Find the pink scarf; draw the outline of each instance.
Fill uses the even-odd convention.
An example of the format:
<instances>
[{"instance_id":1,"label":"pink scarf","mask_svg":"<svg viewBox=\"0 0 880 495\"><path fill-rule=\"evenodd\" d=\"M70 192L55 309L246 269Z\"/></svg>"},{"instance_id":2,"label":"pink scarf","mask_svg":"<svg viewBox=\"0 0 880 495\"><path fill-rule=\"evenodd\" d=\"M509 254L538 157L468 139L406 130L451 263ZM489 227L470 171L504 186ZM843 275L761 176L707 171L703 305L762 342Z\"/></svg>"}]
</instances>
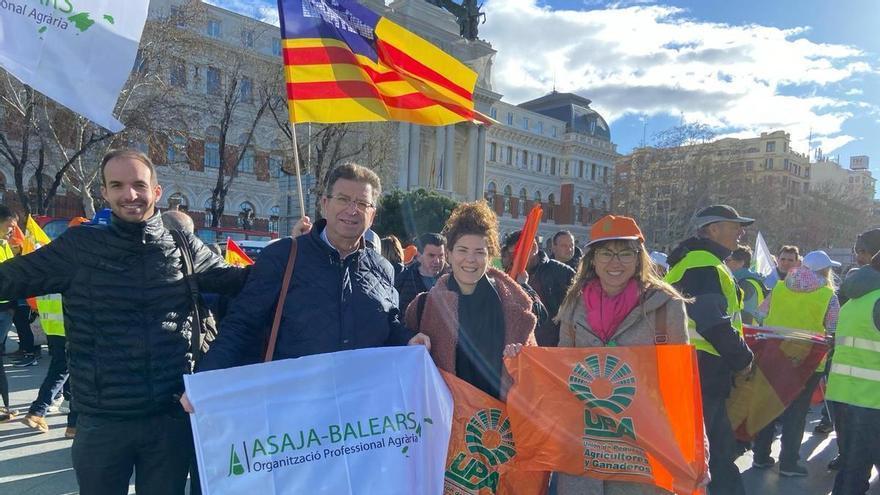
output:
<instances>
[{"instance_id":1,"label":"pink scarf","mask_svg":"<svg viewBox=\"0 0 880 495\"><path fill-rule=\"evenodd\" d=\"M639 288L635 279L631 279L623 291L613 297L605 294L598 279L594 279L584 287L582 294L588 323L593 331L604 343L608 343L626 317L639 303Z\"/></svg>"}]
</instances>

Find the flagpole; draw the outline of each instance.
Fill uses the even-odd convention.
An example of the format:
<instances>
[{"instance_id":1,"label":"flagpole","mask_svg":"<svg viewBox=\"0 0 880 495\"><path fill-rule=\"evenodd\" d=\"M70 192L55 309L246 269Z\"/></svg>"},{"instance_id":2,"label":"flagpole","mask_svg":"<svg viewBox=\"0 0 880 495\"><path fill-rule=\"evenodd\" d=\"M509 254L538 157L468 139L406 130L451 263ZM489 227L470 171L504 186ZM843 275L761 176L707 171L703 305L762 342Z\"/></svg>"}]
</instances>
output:
<instances>
[{"instance_id":1,"label":"flagpole","mask_svg":"<svg viewBox=\"0 0 880 495\"><path fill-rule=\"evenodd\" d=\"M295 123L291 123L292 137L293 147L294 163L296 175L299 205L301 210L301 217L306 217L306 211L304 201L300 164L300 159L298 151L298 147L296 129Z\"/></svg>"}]
</instances>

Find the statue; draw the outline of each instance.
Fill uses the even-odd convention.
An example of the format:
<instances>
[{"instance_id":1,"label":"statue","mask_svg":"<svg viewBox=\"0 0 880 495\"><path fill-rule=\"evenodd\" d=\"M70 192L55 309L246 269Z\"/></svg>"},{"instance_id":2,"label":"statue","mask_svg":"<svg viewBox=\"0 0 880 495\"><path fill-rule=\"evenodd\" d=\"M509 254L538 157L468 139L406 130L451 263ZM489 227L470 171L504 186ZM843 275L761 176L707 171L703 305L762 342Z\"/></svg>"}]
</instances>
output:
<instances>
[{"instance_id":1,"label":"statue","mask_svg":"<svg viewBox=\"0 0 880 495\"><path fill-rule=\"evenodd\" d=\"M481 12L482 4L478 6L475 0L462 0L461 5L452 0L426 0L431 4L444 9L456 16L460 29L460 35L465 38L471 40L476 40L478 35L478 26L481 20L485 24L486 16L485 12Z\"/></svg>"}]
</instances>

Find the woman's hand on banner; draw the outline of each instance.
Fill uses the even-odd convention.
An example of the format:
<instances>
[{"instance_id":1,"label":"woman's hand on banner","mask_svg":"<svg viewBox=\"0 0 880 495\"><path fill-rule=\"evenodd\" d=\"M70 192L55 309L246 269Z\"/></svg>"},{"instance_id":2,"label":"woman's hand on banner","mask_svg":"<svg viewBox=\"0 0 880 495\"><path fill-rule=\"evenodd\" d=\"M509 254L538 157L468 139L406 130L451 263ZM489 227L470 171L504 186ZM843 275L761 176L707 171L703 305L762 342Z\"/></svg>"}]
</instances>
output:
<instances>
[{"instance_id":1,"label":"woman's hand on banner","mask_svg":"<svg viewBox=\"0 0 880 495\"><path fill-rule=\"evenodd\" d=\"M513 358L517 356L521 352L523 348L523 344L517 343L512 344L507 344L504 349L503 354L504 357Z\"/></svg>"},{"instance_id":2,"label":"woman's hand on banner","mask_svg":"<svg viewBox=\"0 0 880 495\"><path fill-rule=\"evenodd\" d=\"M310 232L313 226L311 221L308 216L302 216L297 222L294 226L292 232L292 236L297 237L295 236L304 235Z\"/></svg>"},{"instance_id":3,"label":"woman's hand on banner","mask_svg":"<svg viewBox=\"0 0 880 495\"><path fill-rule=\"evenodd\" d=\"M194 414L194 410L192 405L188 399L186 392L184 392L181 396L179 401L181 405L186 412L190 414Z\"/></svg>"},{"instance_id":4,"label":"woman's hand on banner","mask_svg":"<svg viewBox=\"0 0 880 495\"><path fill-rule=\"evenodd\" d=\"M431 343L430 338L426 335L422 333L418 333L413 337L409 340L408 345L424 345L429 352L431 348Z\"/></svg>"}]
</instances>

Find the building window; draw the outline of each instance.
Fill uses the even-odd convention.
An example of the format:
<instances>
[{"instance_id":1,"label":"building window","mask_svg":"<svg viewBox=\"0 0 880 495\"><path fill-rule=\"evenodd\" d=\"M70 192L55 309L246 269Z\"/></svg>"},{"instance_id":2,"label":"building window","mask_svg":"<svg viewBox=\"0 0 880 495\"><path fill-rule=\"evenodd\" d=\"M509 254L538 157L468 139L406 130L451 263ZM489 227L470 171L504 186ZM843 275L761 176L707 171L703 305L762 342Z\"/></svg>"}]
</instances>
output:
<instances>
[{"instance_id":1,"label":"building window","mask_svg":"<svg viewBox=\"0 0 880 495\"><path fill-rule=\"evenodd\" d=\"M273 38L272 41L272 54L275 56L281 56L282 52L282 47L281 40L278 38Z\"/></svg>"},{"instance_id":2,"label":"building window","mask_svg":"<svg viewBox=\"0 0 880 495\"><path fill-rule=\"evenodd\" d=\"M490 117L497 120L497 110L495 107L491 107L493 108L490 108Z\"/></svg>"},{"instance_id":3,"label":"building window","mask_svg":"<svg viewBox=\"0 0 880 495\"><path fill-rule=\"evenodd\" d=\"M189 207L189 203L187 198L181 193L178 192L171 195L168 200L168 208L171 210L178 210L183 212L187 212Z\"/></svg>"},{"instance_id":4,"label":"building window","mask_svg":"<svg viewBox=\"0 0 880 495\"><path fill-rule=\"evenodd\" d=\"M536 165L536 170L539 174L543 172L543 162L544 158L542 154L538 154L537 156Z\"/></svg>"},{"instance_id":5,"label":"building window","mask_svg":"<svg viewBox=\"0 0 880 495\"><path fill-rule=\"evenodd\" d=\"M254 226L255 216L255 208L253 204L247 201L244 201L239 206L239 212L237 221L239 228L246 230L252 230Z\"/></svg>"},{"instance_id":6,"label":"building window","mask_svg":"<svg viewBox=\"0 0 880 495\"><path fill-rule=\"evenodd\" d=\"M540 191L536 191L534 195L534 200L536 203L540 203L542 200L542 196Z\"/></svg>"},{"instance_id":7,"label":"building window","mask_svg":"<svg viewBox=\"0 0 880 495\"><path fill-rule=\"evenodd\" d=\"M765 162L765 168L769 170L772 170L774 165L773 160L773 158L767 158Z\"/></svg>"},{"instance_id":8,"label":"building window","mask_svg":"<svg viewBox=\"0 0 880 495\"><path fill-rule=\"evenodd\" d=\"M527 169L529 164L529 155L527 151L523 149L521 156L522 160L520 164L520 168Z\"/></svg>"},{"instance_id":9,"label":"building window","mask_svg":"<svg viewBox=\"0 0 880 495\"><path fill-rule=\"evenodd\" d=\"M512 113L510 112L508 112L507 117L507 124L512 126L514 121L514 117Z\"/></svg>"},{"instance_id":10,"label":"building window","mask_svg":"<svg viewBox=\"0 0 880 495\"><path fill-rule=\"evenodd\" d=\"M511 146L508 146L507 149L506 163L509 165L513 165L513 150Z\"/></svg>"},{"instance_id":11,"label":"building window","mask_svg":"<svg viewBox=\"0 0 880 495\"><path fill-rule=\"evenodd\" d=\"M568 177L570 174L570 166L571 162L570 160L566 160L564 166L564 171L563 176Z\"/></svg>"},{"instance_id":12,"label":"building window","mask_svg":"<svg viewBox=\"0 0 880 495\"><path fill-rule=\"evenodd\" d=\"M595 181L596 179L597 168L597 164L593 163L591 165L591 180Z\"/></svg>"},{"instance_id":13,"label":"building window","mask_svg":"<svg viewBox=\"0 0 880 495\"><path fill-rule=\"evenodd\" d=\"M254 163L255 159L253 150L249 148L245 152L238 164L237 171L245 173L254 173Z\"/></svg>"},{"instance_id":14,"label":"building window","mask_svg":"<svg viewBox=\"0 0 880 495\"><path fill-rule=\"evenodd\" d=\"M268 225L268 230L271 232L278 233L280 230L280 207L276 205L270 209L270 213Z\"/></svg>"},{"instance_id":15,"label":"building window","mask_svg":"<svg viewBox=\"0 0 880 495\"><path fill-rule=\"evenodd\" d=\"M492 142L491 144L490 142L489 155L489 160L494 162L497 161L497 147L496 143Z\"/></svg>"},{"instance_id":16,"label":"building window","mask_svg":"<svg viewBox=\"0 0 880 495\"><path fill-rule=\"evenodd\" d=\"M208 66L207 71L206 84L207 94L215 96L219 96L221 93L221 74L220 69L213 67Z\"/></svg>"},{"instance_id":17,"label":"building window","mask_svg":"<svg viewBox=\"0 0 880 495\"><path fill-rule=\"evenodd\" d=\"M602 182L606 184L608 183L608 172L609 168L607 167L602 167Z\"/></svg>"},{"instance_id":18,"label":"building window","mask_svg":"<svg viewBox=\"0 0 880 495\"><path fill-rule=\"evenodd\" d=\"M551 160L550 169L550 174L555 176L557 171L556 168L557 168L556 163L556 158L552 156Z\"/></svg>"},{"instance_id":19,"label":"building window","mask_svg":"<svg viewBox=\"0 0 880 495\"><path fill-rule=\"evenodd\" d=\"M548 197L547 203L548 207L548 220L555 220L555 196L552 192Z\"/></svg>"},{"instance_id":20,"label":"building window","mask_svg":"<svg viewBox=\"0 0 880 495\"><path fill-rule=\"evenodd\" d=\"M585 164L584 161L579 161L578 176L579 178L583 179L584 177Z\"/></svg>"},{"instance_id":21,"label":"building window","mask_svg":"<svg viewBox=\"0 0 880 495\"><path fill-rule=\"evenodd\" d=\"M242 31L242 42L244 47L249 48L253 48L254 44L254 31L252 30L246 29Z\"/></svg>"},{"instance_id":22,"label":"building window","mask_svg":"<svg viewBox=\"0 0 880 495\"><path fill-rule=\"evenodd\" d=\"M543 122L539 121L538 123L537 121L537 133L543 135Z\"/></svg>"},{"instance_id":23,"label":"building window","mask_svg":"<svg viewBox=\"0 0 880 495\"><path fill-rule=\"evenodd\" d=\"M251 79L247 77L242 77L240 84L240 97L241 101L248 103L253 103L253 83Z\"/></svg>"},{"instance_id":24,"label":"building window","mask_svg":"<svg viewBox=\"0 0 880 495\"><path fill-rule=\"evenodd\" d=\"M207 26L207 35L211 37L218 38L221 36L221 24L219 20L209 19Z\"/></svg>"},{"instance_id":25,"label":"building window","mask_svg":"<svg viewBox=\"0 0 880 495\"><path fill-rule=\"evenodd\" d=\"M186 140L183 136L175 135L172 139L168 146L166 156L168 164L172 164L177 162L186 160Z\"/></svg>"},{"instance_id":26,"label":"building window","mask_svg":"<svg viewBox=\"0 0 880 495\"><path fill-rule=\"evenodd\" d=\"M775 152L775 141L770 141L766 143L766 152Z\"/></svg>"},{"instance_id":27,"label":"building window","mask_svg":"<svg viewBox=\"0 0 880 495\"><path fill-rule=\"evenodd\" d=\"M220 164L220 158L219 143L215 142L207 142L206 140L204 147L204 162L203 164L205 168L219 168Z\"/></svg>"},{"instance_id":28,"label":"building window","mask_svg":"<svg viewBox=\"0 0 880 495\"><path fill-rule=\"evenodd\" d=\"M490 207L494 205L494 198L497 192L497 185L493 182L489 182L485 194L485 200L489 203Z\"/></svg>"},{"instance_id":29,"label":"building window","mask_svg":"<svg viewBox=\"0 0 880 495\"><path fill-rule=\"evenodd\" d=\"M504 187L503 212L506 214L511 214L511 209L512 189L510 185Z\"/></svg>"},{"instance_id":30,"label":"building window","mask_svg":"<svg viewBox=\"0 0 880 495\"><path fill-rule=\"evenodd\" d=\"M170 70L170 75L169 82L171 86L182 88L186 87L186 67L183 61L176 60L172 62Z\"/></svg>"},{"instance_id":31,"label":"building window","mask_svg":"<svg viewBox=\"0 0 880 495\"><path fill-rule=\"evenodd\" d=\"M268 161L269 173L271 178L280 178L283 164L283 160L281 157L272 155L270 156Z\"/></svg>"},{"instance_id":32,"label":"building window","mask_svg":"<svg viewBox=\"0 0 880 495\"><path fill-rule=\"evenodd\" d=\"M205 227L211 227L213 220L213 213L211 209L211 198L208 198L205 202L203 207L204 209Z\"/></svg>"},{"instance_id":33,"label":"building window","mask_svg":"<svg viewBox=\"0 0 880 495\"><path fill-rule=\"evenodd\" d=\"M528 130L529 130L529 121L528 117L523 117L523 129Z\"/></svg>"},{"instance_id":34,"label":"building window","mask_svg":"<svg viewBox=\"0 0 880 495\"><path fill-rule=\"evenodd\" d=\"M522 188L519 194L519 205L518 203L519 216L522 217L525 215L525 211L526 203L528 199L526 189Z\"/></svg>"}]
</instances>

